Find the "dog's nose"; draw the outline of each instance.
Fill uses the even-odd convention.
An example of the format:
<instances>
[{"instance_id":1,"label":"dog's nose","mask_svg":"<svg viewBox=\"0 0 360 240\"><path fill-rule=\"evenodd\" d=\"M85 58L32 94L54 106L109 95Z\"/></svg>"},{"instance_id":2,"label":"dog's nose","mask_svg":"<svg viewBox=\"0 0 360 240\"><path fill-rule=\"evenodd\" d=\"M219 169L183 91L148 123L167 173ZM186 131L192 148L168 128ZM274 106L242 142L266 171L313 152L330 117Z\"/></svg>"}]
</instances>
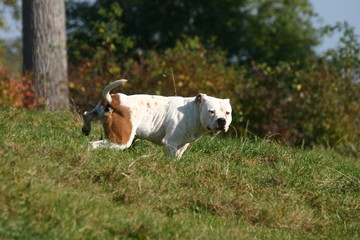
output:
<instances>
[{"instance_id":1,"label":"dog's nose","mask_svg":"<svg viewBox=\"0 0 360 240\"><path fill-rule=\"evenodd\" d=\"M220 119L217 119L217 123L220 127L224 127L226 124L226 119L222 118L218 118Z\"/></svg>"}]
</instances>

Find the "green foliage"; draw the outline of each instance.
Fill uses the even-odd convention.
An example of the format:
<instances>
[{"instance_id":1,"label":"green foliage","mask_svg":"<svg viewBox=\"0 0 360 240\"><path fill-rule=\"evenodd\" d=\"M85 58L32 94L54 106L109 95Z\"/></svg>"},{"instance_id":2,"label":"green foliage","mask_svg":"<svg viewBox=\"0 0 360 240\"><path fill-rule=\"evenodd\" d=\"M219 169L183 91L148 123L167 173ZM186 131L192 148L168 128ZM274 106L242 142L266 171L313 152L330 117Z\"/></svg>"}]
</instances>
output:
<instances>
[{"instance_id":1,"label":"green foliage","mask_svg":"<svg viewBox=\"0 0 360 240\"><path fill-rule=\"evenodd\" d=\"M341 157L333 152L316 149L310 151L291 148L261 140L250 140L246 138L225 138L208 136L192 144L182 159L177 161L165 157L159 147L144 141L136 141L132 148L122 151L104 149L95 151L90 150L88 140L96 140L101 131L97 127L89 138L80 135L81 121L77 114L42 112L1 106L0 111L0 137L7 140L0 142L0 222L0 239L196 239L236 239L240 236L245 239L359 239L359 230L360 168L359 161Z\"/></svg>"},{"instance_id":2,"label":"green foliage","mask_svg":"<svg viewBox=\"0 0 360 240\"><path fill-rule=\"evenodd\" d=\"M109 31L109 34L115 33L114 39L118 41L114 46L123 45L122 41L128 37L132 39L136 47L147 50L156 48L162 50L174 47L177 41L182 40L184 36L198 37L206 48L213 45L222 49L229 56L236 57L241 61L246 61L250 59L263 62L274 63L281 61L298 61L305 62L309 57L314 56L313 47L317 45L319 37L311 21L315 15L312 11L308 0L283 1L273 0L209 0L205 1L201 0L151 1L144 0L106 1L97 1L93 4L78 3L74 1L68 1L68 23L70 27L69 34L71 36L70 43L79 39L90 46L94 46L92 38L102 38L103 32L92 31L94 23L99 22L107 26L117 25L122 26L115 31L104 27L105 31ZM114 5L124 10L121 14L115 14ZM85 31L91 31L91 35L86 33L82 39L80 34ZM81 55L87 55L86 49ZM81 27L74 28L74 23ZM106 14L102 16L99 10Z\"/></svg>"},{"instance_id":3,"label":"green foliage","mask_svg":"<svg viewBox=\"0 0 360 240\"><path fill-rule=\"evenodd\" d=\"M133 47L133 44L130 38L124 37L122 33L124 25L119 19L123 13L121 6L115 2L109 4L107 9L101 6L101 2L91 5L89 3L85 2L78 3L69 1L67 4L67 12L68 24L67 28L69 33L68 39L69 58L73 60L86 59L96 59L99 65L106 65L112 58L119 59L127 52L129 48ZM78 10L79 7L81 11Z\"/></svg>"},{"instance_id":4,"label":"green foliage","mask_svg":"<svg viewBox=\"0 0 360 240\"><path fill-rule=\"evenodd\" d=\"M244 55L255 61L262 62L266 62L272 65L279 63L281 61L292 62L297 61L303 63L314 56L313 48L319 44L319 35L318 30L314 28L312 22L316 14L314 13L308 0L251 0L247 6L249 14L244 19L244 36L241 36L246 39L243 44L242 49L245 53Z\"/></svg>"}]
</instances>

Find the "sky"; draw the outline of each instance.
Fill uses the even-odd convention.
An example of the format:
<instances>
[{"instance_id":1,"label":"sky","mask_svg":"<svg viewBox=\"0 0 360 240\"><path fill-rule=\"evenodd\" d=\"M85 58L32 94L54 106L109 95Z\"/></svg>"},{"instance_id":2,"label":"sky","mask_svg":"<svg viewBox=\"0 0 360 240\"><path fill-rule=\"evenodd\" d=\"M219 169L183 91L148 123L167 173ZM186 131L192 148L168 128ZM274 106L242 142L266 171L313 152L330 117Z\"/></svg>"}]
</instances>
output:
<instances>
[{"instance_id":1,"label":"sky","mask_svg":"<svg viewBox=\"0 0 360 240\"><path fill-rule=\"evenodd\" d=\"M309 0L313 7L315 12L319 15L318 19L314 20L315 27L325 26L326 24L335 25L336 22L342 22L347 21L350 25L354 27L359 39L360 39L360 0ZM21 33L21 27L20 23L16 24L12 21L7 20L7 24L11 26L9 31L0 31L0 38L11 38L20 37ZM322 52L337 45L339 37L340 37L338 33L333 35L334 36L323 39L323 43L315 50L318 52ZM5 12L5 18L9 19L9 13Z\"/></svg>"},{"instance_id":2,"label":"sky","mask_svg":"<svg viewBox=\"0 0 360 240\"><path fill-rule=\"evenodd\" d=\"M314 21L315 26L323 26L327 24L333 25L337 22L342 22L346 21L354 28L359 40L360 38L360 13L359 15L360 7L360 0L310 0L313 6L314 11L319 14L319 18L323 20L320 22ZM324 42L316 50L320 52L325 51L325 50L336 46L338 42L340 35L335 33L332 37L324 39Z\"/></svg>"}]
</instances>

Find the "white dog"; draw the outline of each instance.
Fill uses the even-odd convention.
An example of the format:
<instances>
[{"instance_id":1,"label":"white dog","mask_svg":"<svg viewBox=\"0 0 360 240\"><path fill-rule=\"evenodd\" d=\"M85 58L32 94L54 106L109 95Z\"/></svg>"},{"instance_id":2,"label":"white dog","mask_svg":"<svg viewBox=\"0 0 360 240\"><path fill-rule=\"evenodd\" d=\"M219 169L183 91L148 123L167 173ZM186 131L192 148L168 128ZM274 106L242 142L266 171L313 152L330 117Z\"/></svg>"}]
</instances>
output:
<instances>
[{"instance_id":1,"label":"white dog","mask_svg":"<svg viewBox=\"0 0 360 240\"><path fill-rule=\"evenodd\" d=\"M232 120L231 112L232 110L229 99L220 99L208 96L200 93L195 97L168 97L152 95L127 95L119 93L115 94L109 94L112 89L128 81L123 79L114 82L105 87L102 93L103 100L92 110L84 113L84 124L82 130L85 135L89 134L91 130L91 122L95 117L102 121L106 138L108 140L103 140L91 142L93 148L104 147L123 149L130 147L135 137L148 140L158 145L162 145L166 154L175 157L180 158L188 146L190 142L197 140L206 133L212 130L222 130L227 131Z\"/></svg>"}]
</instances>

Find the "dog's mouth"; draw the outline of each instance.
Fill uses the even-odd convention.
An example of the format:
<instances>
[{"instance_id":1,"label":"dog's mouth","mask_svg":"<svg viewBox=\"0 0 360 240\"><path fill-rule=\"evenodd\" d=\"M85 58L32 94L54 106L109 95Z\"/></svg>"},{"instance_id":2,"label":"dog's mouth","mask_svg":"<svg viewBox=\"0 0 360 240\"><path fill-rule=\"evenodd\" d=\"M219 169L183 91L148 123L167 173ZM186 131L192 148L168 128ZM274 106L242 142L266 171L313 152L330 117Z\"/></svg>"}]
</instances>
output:
<instances>
[{"instance_id":1,"label":"dog's mouth","mask_svg":"<svg viewBox=\"0 0 360 240\"><path fill-rule=\"evenodd\" d=\"M207 129L211 131L225 131L225 129L226 131L225 126L217 126L214 128L210 128L212 127L207 126Z\"/></svg>"}]
</instances>

